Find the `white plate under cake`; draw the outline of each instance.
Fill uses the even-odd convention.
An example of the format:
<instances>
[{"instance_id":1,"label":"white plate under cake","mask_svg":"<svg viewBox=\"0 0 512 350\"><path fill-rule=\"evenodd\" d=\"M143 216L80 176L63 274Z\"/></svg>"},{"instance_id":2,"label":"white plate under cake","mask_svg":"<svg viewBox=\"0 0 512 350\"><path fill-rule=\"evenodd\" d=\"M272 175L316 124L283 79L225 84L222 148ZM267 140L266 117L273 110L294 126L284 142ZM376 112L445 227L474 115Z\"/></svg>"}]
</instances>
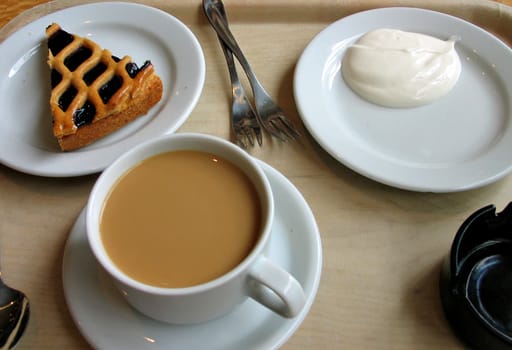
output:
<instances>
[{"instance_id":1,"label":"white plate under cake","mask_svg":"<svg viewBox=\"0 0 512 350\"><path fill-rule=\"evenodd\" d=\"M133 3L107 2L75 6L46 15L26 25L5 39L0 45L0 54L3 58L0 68L0 103L2 107L0 122L0 163L20 171L37 175L57 177L83 175L101 171L128 148L150 138L173 132L185 122L200 97L205 79L205 61L201 47L196 37L186 25L170 14L155 8ZM144 62L149 59L156 68L164 86L163 98L145 115L106 137L88 146L72 152L62 152L53 135L50 110L48 103L50 92L50 73L46 62L48 54L44 29L54 21L67 31L89 38L119 57L129 54L134 62ZM140 23L142 17L145 23Z\"/></svg>"}]
</instances>

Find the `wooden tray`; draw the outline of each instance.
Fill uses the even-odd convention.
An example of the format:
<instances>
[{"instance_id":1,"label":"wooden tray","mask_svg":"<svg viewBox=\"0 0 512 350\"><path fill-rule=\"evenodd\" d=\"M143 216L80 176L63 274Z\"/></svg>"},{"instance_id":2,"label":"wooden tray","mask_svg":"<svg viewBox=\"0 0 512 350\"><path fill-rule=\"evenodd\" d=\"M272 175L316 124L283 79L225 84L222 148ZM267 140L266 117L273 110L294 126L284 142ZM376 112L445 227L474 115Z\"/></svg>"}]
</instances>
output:
<instances>
[{"instance_id":1,"label":"wooden tray","mask_svg":"<svg viewBox=\"0 0 512 350\"><path fill-rule=\"evenodd\" d=\"M283 349L412 349L437 349L462 347L449 328L441 309L437 286L440 260L447 254L455 231L464 218L476 209L491 203L503 208L512 196L512 179L508 178L484 188L464 193L440 195L406 192L378 184L350 171L328 156L302 128L305 138L304 147L267 142L264 147L251 150L253 155L275 167L289 178L303 194L315 213L322 235L324 254L324 268L319 292L310 313ZM63 247L71 227L84 204L97 175L66 179L49 179L22 174L0 165L0 242L3 272L8 283L25 291L31 299L33 314L29 329L18 349L88 349L87 345L71 320L64 303L60 277ZM404 6L427 8L461 17L495 34L512 46L512 7L486 0L398 0L394 1L272 0L224 0L233 31L260 80L296 123L301 124L293 97L293 76L295 65L303 50L316 34L337 19L356 12L377 7ZM180 0L133 1L156 7L173 14L189 26L199 39L207 60L207 75L202 97L188 120L178 131L202 132L230 139L229 110L229 81L223 56L215 34L203 14L200 1ZM97 1L58 0L29 9L0 29L0 42L11 33L37 18L54 11L76 4ZM365 257L364 263L359 263L361 255Z\"/></svg>"},{"instance_id":2,"label":"wooden tray","mask_svg":"<svg viewBox=\"0 0 512 350\"><path fill-rule=\"evenodd\" d=\"M499 2L487 0L405 0L399 1L365 0L361 1L347 0L342 1L322 0L307 1L283 0L240 1L226 0L225 3L229 10L230 20L246 24L250 26L258 23L293 24L301 27L301 23L322 22L328 24L342 17L361 11L374 8L400 6L425 8L450 14L467 20L495 34L510 43L512 39L512 8ZM2 40L13 31L27 23L48 13L80 3L87 3L98 2L98 0L55 0L32 8L15 18L3 27L0 32L0 40ZM150 0L134 1L126 0L126 2L136 2L159 8L181 18L190 25L197 24L206 24L198 4L183 0L174 1Z\"/></svg>"}]
</instances>

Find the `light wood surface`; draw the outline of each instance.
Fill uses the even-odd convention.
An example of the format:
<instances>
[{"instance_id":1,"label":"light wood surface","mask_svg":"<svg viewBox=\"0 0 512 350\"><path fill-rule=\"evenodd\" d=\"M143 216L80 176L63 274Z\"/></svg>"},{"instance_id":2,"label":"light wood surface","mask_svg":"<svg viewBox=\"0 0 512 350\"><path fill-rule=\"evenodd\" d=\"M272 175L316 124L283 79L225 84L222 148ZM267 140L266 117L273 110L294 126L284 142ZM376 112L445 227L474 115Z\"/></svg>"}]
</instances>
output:
<instances>
[{"instance_id":1,"label":"light wood surface","mask_svg":"<svg viewBox=\"0 0 512 350\"><path fill-rule=\"evenodd\" d=\"M311 310L304 322L283 348L288 349L452 349L464 348L453 334L443 314L438 293L438 277L441 262L448 252L455 232L464 219L474 211L488 204L495 204L500 211L512 198L512 176L473 191L447 194L416 193L392 188L372 181L348 169L331 158L303 129L304 145L275 143L266 139L264 147L251 150L252 154L282 172L301 192L313 210L321 233L324 260L320 288ZM84 205L97 175L58 179L25 175L0 164L0 253L2 276L5 282L26 292L31 300L32 314L28 330L17 349L85 349L90 348L72 320L64 300L61 274L63 249L70 229ZM342 1L312 0L306 1L284 0L245 1L225 0L235 34L258 76L296 123L301 124L293 98L293 73L295 64L306 44L321 30L334 20L359 10L391 4L416 5L441 10L468 19L512 43L512 30L509 14L512 0L490 1ZM229 138L229 82L223 56L214 33L204 17L197 1L169 1L147 0L142 2L168 11L190 26L201 42L207 62L206 83L199 103L179 132L194 131ZM46 0L3 0L0 5L0 28L26 10L33 9L26 18L36 18L53 6L49 6L39 11L32 8ZM4 28L15 30L22 21Z\"/></svg>"}]
</instances>

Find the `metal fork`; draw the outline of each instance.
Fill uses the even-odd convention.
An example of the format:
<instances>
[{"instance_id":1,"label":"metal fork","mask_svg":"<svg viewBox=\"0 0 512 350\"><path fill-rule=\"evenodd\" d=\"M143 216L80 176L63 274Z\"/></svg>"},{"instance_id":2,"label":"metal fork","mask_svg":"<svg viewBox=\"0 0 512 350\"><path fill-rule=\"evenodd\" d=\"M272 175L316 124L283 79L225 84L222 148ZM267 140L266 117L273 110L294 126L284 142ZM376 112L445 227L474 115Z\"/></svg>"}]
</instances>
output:
<instances>
[{"instance_id":1,"label":"metal fork","mask_svg":"<svg viewBox=\"0 0 512 350\"><path fill-rule=\"evenodd\" d=\"M252 146L254 146L254 135L260 147L262 144L262 135L260 125L255 112L247 97L244 89L239 79L232 54L219 37L219 40L225 57L229 72L232 88L232 107L231 111L232 123L232 127L237 143L243 148L247 149L248 146L245 140Z\"/></svg>"},{"instance_id":2,"label":"metal fork","mask_svg":"<svg viewBox=\"0 0 512 350\"><path fill-rule=\"evenodd\" d=\"M300 134L293 125L286 117L282 110L266 91L255 75L229 28L226 13L223 4L221 0L203 0L203 5L205 13L207 17L218 36L237 58L248 77L253 93L256 110L259 122L271 135L283 141L300 138Z\"/></svg>"}]
</instances>

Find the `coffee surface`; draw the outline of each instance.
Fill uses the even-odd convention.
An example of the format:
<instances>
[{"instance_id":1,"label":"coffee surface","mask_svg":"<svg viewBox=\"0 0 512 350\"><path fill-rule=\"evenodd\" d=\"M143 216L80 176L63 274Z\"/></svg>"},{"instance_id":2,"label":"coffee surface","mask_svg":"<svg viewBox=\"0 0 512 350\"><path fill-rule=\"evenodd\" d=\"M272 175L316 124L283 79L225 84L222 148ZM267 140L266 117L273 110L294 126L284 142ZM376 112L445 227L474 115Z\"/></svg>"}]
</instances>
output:
<instances>
[{"instance_id":1,"label":"coffee surface","mask_svg":"<svg viewBox=\"0 0 512 350\"><path fill-rule=\"evenodd\" d=\"M200 151L171 151L147 159L129 171L115 184L106 200L102 211L100 228L102 241L108 254L117 267L135 280L158 287L181 288L205 283L223 275L238 265L251 251L260 235L261 206L255 187L244 173L230 162L220 157Z\"/></svg>"}]
</instances>

